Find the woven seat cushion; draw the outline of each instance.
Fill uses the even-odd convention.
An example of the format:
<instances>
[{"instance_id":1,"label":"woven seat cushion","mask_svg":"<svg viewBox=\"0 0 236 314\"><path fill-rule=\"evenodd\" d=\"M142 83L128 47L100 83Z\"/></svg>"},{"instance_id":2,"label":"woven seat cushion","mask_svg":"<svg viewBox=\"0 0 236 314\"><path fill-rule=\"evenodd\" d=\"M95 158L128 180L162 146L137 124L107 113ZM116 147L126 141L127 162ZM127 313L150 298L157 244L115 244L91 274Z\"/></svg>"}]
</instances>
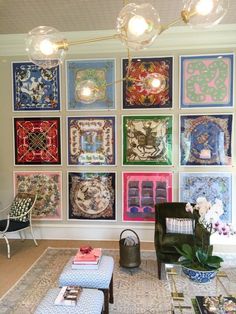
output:
<instances>
[{"instance_id":1,"label":"woven seat cushion","mask_svg":"<svg viewBox=\"0 0 236 314\"><path fill-rule=\"evenodd\" d=\"M91 288L104 289L108 289L112 277L114 266L114 259L109 256L102 256L98 269L91 269L87 270L83 269L84 270L72 269L71 267L73 256L66 265L61 274L59 278L59 286L78 285L82 287Z\"/></svg>"},{"instance_id":2,"label":"woven seat cushion","mask_svg":"<svg viewBox=\"0 0 236 314\"><path fill-rule=\"evenodd\" d=\"M14 217L23 215L24 214L29 210L32 205L32 199L30 198L21 198L16 196L10 210L10 217ZM14 218L14 219L22 222L26 222L29 218L28 215L26 215L19 218Z\"/></svg>"},{"instance_id":3,"label":"woven seat cushion","mask_svg":"<svg viewBox=\"0 0 236 314\"><path fill-rule=\"evenodd\" d=\"M9 227L8 228L6 232L12 232L17 231L21 229L23 229L29 226L29 221L23 222L16 220L10 219ZM4 231L6 227L7 223L7 219L3 219L5 220L0 220L0 231Z\"/></svg>"},{"instance_id":4,"label":"woven seat cushion","mask_svg":"<svg viewBox=\"0 0 236 314\"><path fill-rule=\"evenodd\" d=\"M83 290L77 302L76 306L68 306L54 305L55 300L60 291L60 288L55 288L49 290L46 295L40 303L36 309L35 314L53 314L51 313L60 314L100 314L102 311L104 301L104 297L103 292L98 290L92 289L83 289Z\"/></svg>"}]
</instances>

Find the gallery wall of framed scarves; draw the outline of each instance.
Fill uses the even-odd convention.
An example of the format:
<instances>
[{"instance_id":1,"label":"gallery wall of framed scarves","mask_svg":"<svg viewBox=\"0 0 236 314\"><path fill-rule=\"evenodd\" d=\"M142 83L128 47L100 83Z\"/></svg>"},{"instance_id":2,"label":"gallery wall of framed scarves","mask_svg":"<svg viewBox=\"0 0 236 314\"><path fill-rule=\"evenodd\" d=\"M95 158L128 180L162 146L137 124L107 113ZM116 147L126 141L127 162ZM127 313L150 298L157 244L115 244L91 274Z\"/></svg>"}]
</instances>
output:
<instances>
[{"instance_id":1,"label":"gallery wall of framed scarves","mask_svg":"<svg viewBox=\"0 0 236 314\"><path fill-rule=\"evenodd\" d=\"M119 230L128 226L141 230L147 228L153 232L155 216L154 212L155 204L166 201L185 201L195 202L198 196L204 196L209 200L222 199L224 206L223 220L230 223L236 220L233 192L235 177L235 136L234 119L235 51L231 49L212 49L169 51L148 55L147 51L132 59L132 70L129 75L135 80L124 81L120 84L110 84L126 74L128 61L123 54L90 54L79 58L75 55L69 56L64 65L53 69L41 69L20 56L7 58L0 64L4 78L1 73L1 100L8 107L1 111L1 142L3 140L1 156L1 205L5 204L19 191L34 191L39 195L33 218L39 228L65 226L90 226L94 228L100 224L106 228ZM88 79L93 80L101 84L108 84L95 102L84 103L79 96L79 83ZM160 73L166 77L167 87L156 95L145 83L145 79L148 74L155 72Z\"/></svg>"}]
</instances>

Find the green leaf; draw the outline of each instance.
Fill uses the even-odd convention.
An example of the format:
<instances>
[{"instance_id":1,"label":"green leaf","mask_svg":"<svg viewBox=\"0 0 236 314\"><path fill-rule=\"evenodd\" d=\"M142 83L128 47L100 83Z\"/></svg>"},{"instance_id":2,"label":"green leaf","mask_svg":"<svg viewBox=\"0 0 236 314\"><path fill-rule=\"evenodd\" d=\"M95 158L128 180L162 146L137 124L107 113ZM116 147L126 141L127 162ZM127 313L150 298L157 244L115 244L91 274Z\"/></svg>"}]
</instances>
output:
<instances>
[{"instance_id":1,"label":"green leaf","mask_svg":"<svg viewBox=\"0 0 236 314\"><path fill-rule=\"evenodd\" d=\"M208 257L204 264L205 266L211 269L219 269L221 265L220 263L224 261L223 260L221 257L217 256L208 256Z\"/></svg>"},{"instance_id":2,"label":"green leaf","mask_svg":"<svg viewBox=\"0 0 236 314\"><path fill-rule=\"evenodd\" d=\"M219 264L224 261L223 260L221 257L217 256L209 256L207 260L207 264L217 264L217 263Z\"/></svg>"},{"instance_id":3,"label":"green leaf","mask_svg":"<svg viewBox=\"0 0 236 314\"><path fill-rule=\"evenodd\" d=\"M207 261L208 257L208 254L201 249L197 249L196 252L196 254L195 254L198 261L203 264Z\"/></svg>"},{"instance_id":4,"label":"green leaf","mask_svg":"<svg viewBox=\"0 0 236 314\"><path fill-rule=\"evenodd\" d=\"M183 244L181 248L181 249L177 247L175 247L175 248L180 255L190 260L193 260L194 258L194 253L192 247L188 244Z\"/></svg>"},{"instance_id":5,"label":"green leaf","mask_svg":"<svg viewBox=\"0 0 236 314\"><path fill-rule=\"evenodd\" d=\"M208 251L206 252L208 252L208 256L211 256L213 252L213 245L209 245L208 247Z\"/></svg>"}]
</instances>

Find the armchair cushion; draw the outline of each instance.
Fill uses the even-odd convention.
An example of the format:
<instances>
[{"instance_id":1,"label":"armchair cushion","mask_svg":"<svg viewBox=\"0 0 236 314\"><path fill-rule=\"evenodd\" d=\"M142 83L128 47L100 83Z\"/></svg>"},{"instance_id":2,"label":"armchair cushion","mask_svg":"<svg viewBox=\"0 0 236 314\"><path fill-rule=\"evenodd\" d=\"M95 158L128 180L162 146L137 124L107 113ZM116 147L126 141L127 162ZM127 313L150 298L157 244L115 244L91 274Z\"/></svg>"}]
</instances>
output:
<instances>
[{"instance_id":1,"label":"armchair cushion","mask_svg":"<svg viewBox=\"0 0 236 314\"><path fill-rule=\"evenodd\" d=\"M5 231L8 232L12 232L20 230L25 228L29 226L29 221L23 222L16 220L10 219L9 225L7 230ZM5 230L7 225L8 220L6 219L2 220L0 220L0 232Z\"/></svg>"},{"instance_id":2,"label":"armchair cushion","mask_svg":"<svg viewBox=\"0 0 236 314\"><path fill-rule=\"evenodd\" d=\"M11 206L10 213L10 217L14 217L23 215L29 210L32 205L32 201L30 197L28 198L24 198L16 197L14 200L13 204ZM24 222L28 221L29 218L28 215L23 216L18 218L13 218L18 221Z\"/></svg>"},{"instance_id":3,"label":"armchair cushion","mask_svg":"<svg viewBox=\"0 0 236 314\"><path fill-rule=\"evenodd\" d=\"M166 233L185 234L193 234L194 225L194 221L193 219L185 218L172 218L166 217Z\"/></svg>"}]
</instances>

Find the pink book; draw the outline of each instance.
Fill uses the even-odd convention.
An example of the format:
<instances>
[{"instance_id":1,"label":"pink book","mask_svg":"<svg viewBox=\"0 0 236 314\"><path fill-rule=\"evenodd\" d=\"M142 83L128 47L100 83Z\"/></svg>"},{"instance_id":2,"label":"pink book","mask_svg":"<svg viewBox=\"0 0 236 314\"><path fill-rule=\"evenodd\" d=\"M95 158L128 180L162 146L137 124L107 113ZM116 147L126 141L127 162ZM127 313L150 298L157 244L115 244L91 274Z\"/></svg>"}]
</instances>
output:
<instances>
[{"instance_id":1,"label":"pink book","mask_svg":"<svg viewBox=\"0 0 236 314\"><path fill-rule=\"evenodd\" d=\"M74 265L75 264L80 263L82 264L89 263L97 264L102 254L101 248L95 248L89 253L84 254L80 252L80 250L79 249L73 260Z\"/></svg>"}]
</instances>

